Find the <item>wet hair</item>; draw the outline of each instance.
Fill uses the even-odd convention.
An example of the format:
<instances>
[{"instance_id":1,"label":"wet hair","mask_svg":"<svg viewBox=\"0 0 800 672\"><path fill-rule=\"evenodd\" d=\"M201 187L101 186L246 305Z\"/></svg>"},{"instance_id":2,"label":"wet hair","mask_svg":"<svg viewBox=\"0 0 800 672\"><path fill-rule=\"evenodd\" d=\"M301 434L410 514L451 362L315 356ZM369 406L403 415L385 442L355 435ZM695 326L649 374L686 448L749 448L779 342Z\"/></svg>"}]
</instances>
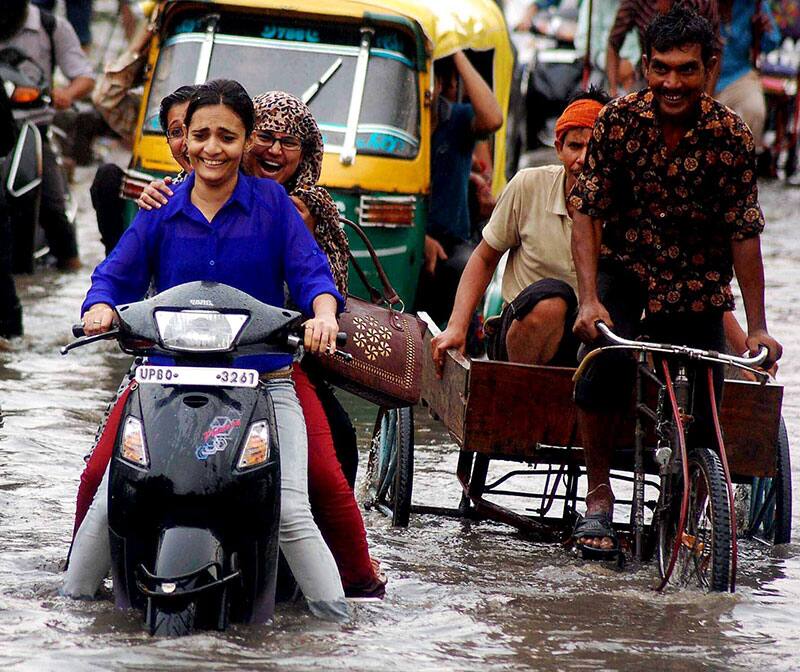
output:
<instances>
[{"instance_id":1,"label":"wet hair","mask_svg":"<svg viewBox=\"0 0 800 672\"><path fill-rule=\"evenodd\" d=\"M180 87L162 99L160 104L159 117L160 124L163 132L167 134L168 128L168 116L171 109L176 105L189 101L198 87L194 85L188 86L189 85Z\"/></svg>"},{"instance_id":2,"label":"wet hair","mask_svg":"<svg viewBox=\"0 0 800 672\"><path fill-rule=\"evenodd\" d=\"M591 85L587 91L579 91L572 95L565 108L570 105L570 104L579 100L593 100L604 105L608 104L611 100L611 96L604 90L593 85Z\"/></svg>"},{"instance_id":3,"label":"wet hair","mask_svg":"<svg viewBox=\"0 0 800 672\"><path fill-rule=\"evenodd\" d=\"M191 98L186 113L184 124L188 127L195 112L202 107L221 105L228 107L231 111L239 117L245 129L245 137L249 136L253 131L255 119L253 101L243 86L237 81L225 79L217 79L198 86Z\"/></svg>"},{"instance_id":4,"label":"wet hair","mask_svg":"<svg viewBox=\"0 0 800 672\"><path fill-rule=\"evenodd\" d=\"M26 18L29 5L29 0L5 0L3 4L2 12L0 12L0 41L4 41L9 39L16 35L22 28Z\"/></svg>"},{"instance_id":5,"label":"wet hair","mask_svg":"<svg viewBox=\"0 0 800 672\"><path fill-rule=\"evenodd\" d=\"M703 63L707 64L716 51L716 39L711 23L691 8L677 1L667 13L657 15L647 28L644 37L644 52L648 59L652 56L652 51L665 52L678 48L698 44L701 49L701 56Z\"/></svg>"}]
</instances>

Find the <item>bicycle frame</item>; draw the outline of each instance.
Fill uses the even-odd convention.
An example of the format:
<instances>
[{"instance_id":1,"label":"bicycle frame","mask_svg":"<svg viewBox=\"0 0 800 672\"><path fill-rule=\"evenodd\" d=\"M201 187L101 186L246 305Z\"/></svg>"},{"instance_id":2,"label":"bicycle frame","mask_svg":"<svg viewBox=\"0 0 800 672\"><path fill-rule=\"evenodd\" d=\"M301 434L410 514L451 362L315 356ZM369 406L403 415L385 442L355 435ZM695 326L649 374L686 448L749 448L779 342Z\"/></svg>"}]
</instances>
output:
<instances>
[{"instance_id":1,"label":"bicycle frame","mask_svg":"<svg viewBox=\"0 0 800 672\"><path fill-rule=\"evenodd\" d=\"M768 352L764 347L755 357L738 357L712 351L677 345L628 340L617 336L604 323L597 323L598 330L612 345L599 348L589 353L582 362L575 375L576 381L590 362L601 353L613 350L627 350L638 353L635 382L636 410L634 466L634 488L631 515L635 558L642 561L644 554L644 507L646 422L651 423L655 429L656 443L653 456L663 480L677 468L672 440L677 435L683 481L680 516L671 559L658 590L662 590L670 579L684 534L689 497L688 454L686 443L686 427L691 421L697 381L697 363L706 362L710 409L720 458L724 471L731 514L732 564L731 591L735 586L736 554L736 528L731 477L719 422L710 364L728 364L754 373L764 383L769 375L754 368L766 359ZM658 388L655 409L648 406L645 391L648 380ZM653 353L661 356L663 377L659 377L648 359ZM662 523L669 505L664 506L662 497L653 519ZM670 360L677 365L677 372L673 379L670 369Z\"/></svg>"}]
</instances>

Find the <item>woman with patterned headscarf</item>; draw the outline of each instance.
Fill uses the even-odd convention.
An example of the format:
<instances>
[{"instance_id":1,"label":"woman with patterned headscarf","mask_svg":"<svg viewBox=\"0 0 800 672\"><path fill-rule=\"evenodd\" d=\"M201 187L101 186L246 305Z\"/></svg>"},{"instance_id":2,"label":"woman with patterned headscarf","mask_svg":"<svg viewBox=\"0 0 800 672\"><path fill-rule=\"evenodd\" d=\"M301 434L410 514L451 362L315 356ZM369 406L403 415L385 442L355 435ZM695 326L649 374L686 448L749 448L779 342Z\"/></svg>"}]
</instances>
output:
<instances>
[{"instance_id":1,"label":"woman with patterned headscarf","mask_svg":"<svg viewBox=\"0 0 800 672\"><path fill-rule=\"evenodd\" d=\"M338 565L346 595L353 597L383 597L386 580L369 556L364 524L353 493L357 456L354 430L345 411L321 376L305 359L302 365L295 365L293 378L307 426L309 454L309 496L314 517ZM337 289L346 296L349 246L346 236L339 223L338 211L329 193L317 184L321 171L324 148L320 130L309 108L296 97L280 91L271 91L254 98L255 124L251 143L244 157L244 169L253 176L272 179L283 185L321 249L326 253ZM173 194L161 181L155 181L146 189L138 203L144 209L159 208ZM346 479L343 465L349 474Z\"/></svg>"}]
</instances>

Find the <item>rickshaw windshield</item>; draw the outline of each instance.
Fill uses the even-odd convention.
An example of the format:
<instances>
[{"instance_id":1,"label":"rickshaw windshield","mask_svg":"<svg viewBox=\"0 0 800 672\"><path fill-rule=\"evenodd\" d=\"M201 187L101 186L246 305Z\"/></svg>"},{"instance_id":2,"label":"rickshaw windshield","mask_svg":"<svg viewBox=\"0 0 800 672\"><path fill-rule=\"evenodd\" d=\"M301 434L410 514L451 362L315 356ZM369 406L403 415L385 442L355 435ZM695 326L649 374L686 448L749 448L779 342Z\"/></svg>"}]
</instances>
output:
<instances>
[{"instance_id":1,"label":"rickshaw windshield","mask_svg":"<svg viewBox=\"0 0 800 672\"><path fill-rule=\"evenodd\" d=\"M163 44L156 67L143 128L144 133L161 133L158 112L160 99L184 83L222 78L236 79L254 96L269 90L282 90L306 99L322 131L326 151L340 152L344 140L359 51L351 29L305 30L261 23L258 35L222 32L232 24L222 23L214 35L210 57L204 64L203 45L209 38L200 21L195 26L191 20L181 22ZM409 159L417 155L419 148L419 101L417 73L400 39L389 30L378 34L371 48L356 138L356 148L359 153ZM243 32L253 32L252 25L245 23ZM238 29L243 27L241 20L234 24Z\"/></svg>"}]
</instances>

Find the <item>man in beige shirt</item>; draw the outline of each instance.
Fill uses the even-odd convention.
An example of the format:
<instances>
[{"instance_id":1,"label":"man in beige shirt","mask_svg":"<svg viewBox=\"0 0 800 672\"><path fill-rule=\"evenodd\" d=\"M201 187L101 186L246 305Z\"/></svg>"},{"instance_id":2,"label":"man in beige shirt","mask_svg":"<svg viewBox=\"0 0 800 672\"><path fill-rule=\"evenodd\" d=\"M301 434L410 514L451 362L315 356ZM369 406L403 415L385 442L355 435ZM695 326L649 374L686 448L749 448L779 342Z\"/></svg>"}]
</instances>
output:
<instances>
[{"instance_id":1,"label":"man in beige shirt","mask_svg":"<svg viewBox=\"0 0 800 672\"><path fill-rule=\"evenodd\" d=\"M571 253L572 224L566 198L581 171L594 120L608 99L603 92L580 93L569 105L557 122L555 148L561 164L521 170L510 182L501 196L489 222L482 232L483 239L472 254L461 278L447 329L433 339L431 355L440 372L446 351L452 347L464 352L469 322L503 254L508 251L509 255L502 283L504 306L499 327L490 340L489 355L494 359L531 364L550 364L574 365L578 343L573 336L571 327L577 307L576 291L577 281Z\"/></svg>"}]
</instances>

